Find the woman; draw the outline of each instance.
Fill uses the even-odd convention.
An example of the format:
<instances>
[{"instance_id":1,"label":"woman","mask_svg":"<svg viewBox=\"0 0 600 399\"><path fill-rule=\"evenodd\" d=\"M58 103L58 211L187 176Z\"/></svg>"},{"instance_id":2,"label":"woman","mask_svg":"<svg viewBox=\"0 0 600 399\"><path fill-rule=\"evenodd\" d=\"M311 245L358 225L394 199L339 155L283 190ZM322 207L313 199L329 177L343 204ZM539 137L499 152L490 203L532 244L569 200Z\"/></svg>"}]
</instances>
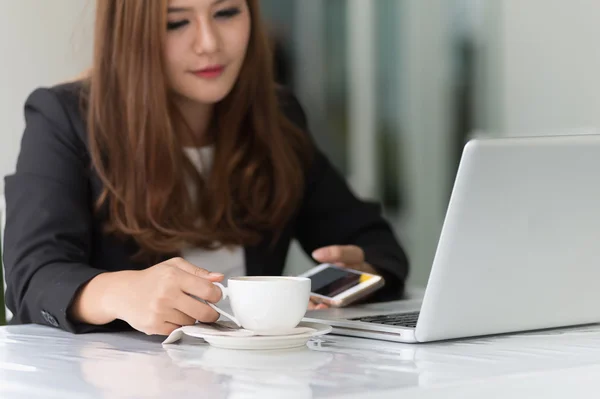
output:
<instances>
[{"instance_id":1,"label":"woman","mask_svg":"<svg viewBox=\"0 0 600 399\"><path fill-rule=\"evenodd\" d=\"M32 322L52 325L76 333L113 330L131 327L148 334L169 334L173 329L199 321L212 322L219 315L191 295L213 302L220 300L219 290L212 284L228 275L281 275L290 242L295 237L317 262L331 262L383 275L387 283L375 299L399 298L407 273L407 259L376 206L358 201L306 133L306 118L294 97L274 85L268 43L261 24L257 0L97 0L94 62L89 76L82 81L34 91L26 101L26 127L15 174L6 178L7 213L5 255L8 288L6 300L18 323Z\"/></svg>"}]
</instances>

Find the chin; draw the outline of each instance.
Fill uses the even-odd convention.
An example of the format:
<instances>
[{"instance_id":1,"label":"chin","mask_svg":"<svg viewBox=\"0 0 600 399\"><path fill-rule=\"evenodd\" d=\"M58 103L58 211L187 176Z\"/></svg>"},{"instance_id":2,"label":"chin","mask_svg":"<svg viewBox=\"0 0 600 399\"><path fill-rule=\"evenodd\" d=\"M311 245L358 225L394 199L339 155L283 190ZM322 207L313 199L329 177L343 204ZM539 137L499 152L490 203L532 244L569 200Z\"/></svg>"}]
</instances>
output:
<instances>
[{"instance_id":1,"label":"chin","mask_svg":"<svg viewBox=\"0 0 600 399\"><path fill-rule=\"evenodd\" d=\"M221 101L231 92L232 88L230 87L217 88L213 87L205 87L192 90L187 90L181 94L189 99L195 102L206 104L213 104L217 103Z\"/></svg>"}]
</instances>

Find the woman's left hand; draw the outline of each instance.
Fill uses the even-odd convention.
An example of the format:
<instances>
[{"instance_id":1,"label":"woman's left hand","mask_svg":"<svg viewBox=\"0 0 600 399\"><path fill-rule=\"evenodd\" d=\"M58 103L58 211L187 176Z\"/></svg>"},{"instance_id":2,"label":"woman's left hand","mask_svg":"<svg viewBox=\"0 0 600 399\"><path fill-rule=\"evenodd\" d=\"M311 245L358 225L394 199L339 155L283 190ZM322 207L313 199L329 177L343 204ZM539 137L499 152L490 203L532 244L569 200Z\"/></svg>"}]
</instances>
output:
<instances>
[{"instance_id":1,"label":"woman's left hand","mask_svg":"<svg viewBox=\"0 0 600 399\"><path fill-rule=\"evenodd\" d=\"M330 263L342 267L353 269L367 273L374 274L378 274L376 270L369 264L365 262L365 258L364 251L359 247L350 245L348 246L341 246L330 246L321 248L316 250L312 253L312 257L320 263ZM317 309L326 309L327 305L310 302L308 306L308 310Z\"/></svg>"}]
</instances>

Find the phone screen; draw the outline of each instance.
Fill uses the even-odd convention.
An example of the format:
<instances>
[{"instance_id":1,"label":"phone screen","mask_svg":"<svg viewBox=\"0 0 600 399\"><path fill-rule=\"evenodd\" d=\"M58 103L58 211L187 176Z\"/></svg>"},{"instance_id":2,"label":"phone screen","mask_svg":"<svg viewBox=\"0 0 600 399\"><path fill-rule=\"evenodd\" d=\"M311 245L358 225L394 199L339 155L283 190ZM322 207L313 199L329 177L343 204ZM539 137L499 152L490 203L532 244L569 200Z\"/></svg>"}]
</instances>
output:
<instances>
[{"instance_id":1,"label":"phone screen","mask_svg":"<svg viewBox=\"0 0 600 399\"><path fill-rule=\"evenodd\" d=\"M333 297L361 283L361 274L344 270L339 268L329 267L308 277L311 279L311 290L313 293L329 297Z\"/></svg>"}]
</instances>

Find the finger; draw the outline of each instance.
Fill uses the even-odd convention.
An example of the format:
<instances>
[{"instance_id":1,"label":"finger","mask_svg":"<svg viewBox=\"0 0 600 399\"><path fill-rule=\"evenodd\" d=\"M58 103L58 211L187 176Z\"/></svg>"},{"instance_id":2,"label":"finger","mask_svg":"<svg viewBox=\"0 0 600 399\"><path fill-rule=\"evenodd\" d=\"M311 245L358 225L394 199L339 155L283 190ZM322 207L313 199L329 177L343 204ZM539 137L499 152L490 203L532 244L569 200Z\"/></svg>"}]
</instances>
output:
<instances>
[{"instance_id":1,"label":"finger","mask_svg":"<svg viewBox=\"0 0 600 399\"><path fill-rule=\"evenodd\" d=\"M318 304L315 309L318 310L324 309L328 309L329 307L325 304Z\"/></svg>"},{"instance_id":2,"label":"finger","mask_svg":"<svg viewBox=\"0 0 600 399\"><path fill-rule=\"evenodd\" d=\"M359 264L364 262L364 252L360 247L349 245L351 246L331 246L318 249L312 253L313 258L322 263L332 263L355 264Z\"/></svg>"},{"instance_id":3,"label":"finger","mask_svg":"<svg viewBox=\"0 0 600 399\"><path fill-rule=\"evenodd\" d=\"M308 306L308 310L313 310L315 309L317 305L314 302L310 301L309 300Z\"/></svg>"},{"instance_id":4,"label":"finger","mask_svg":"<svg viewBox=\"0 0 600 399\"><path fill-rule=\"evenodd\" d=\"M164 263L171 265L180 269L196 277L206 279L213 281L221 281L224 276L222 273L211 272L203 268L197 266L189 262L182 258L172 258Z\"/></svg>"},{"instance_id":5,"label":"finger","mask_svg":"<svg viewBox=\"0 0 600 399\"><path fill-rule=\"evenodd\" d=\"M175 307L186 315L192 318L201 322L210 323L214 322L219 319L219 314L214 310L207 305L193 298L188 295L182 293L182 295L176 298Z\"/></svg>"},{"instance_id":6,"label":"finger","mask_svg":"<svg viewBox=\"0 0 600 399\"><path fill-rule=\"evenodd\" d=\"M181 290L185 293L207 301L212 303L216 303L220 301L222 297L222 293L221 289L208 280L196 277L187 273L182 272L179 277L179 285Z\"/></svg>"},{"instance_id":7,"label":"finger","mask_svg":"<svg viewBox=\"0 0 600 399\"><path fill-rule=\"evenodd\" d=\"M179 328L180 328L180 326L169 322L164 322L162 325L147 335L161 335L166 336L170 335L173 331Z\"/></svg>"},{"instance_id":8,"label":"finger","mask_svg":"<svg viewBox=\"0 0 600 399\"><path fill-rule=\"evenodd\" d=\"M183 312L177 309L171 309L165 316L165 321L173 324L178 326L191 325L195 324L196 320L195 318L191 317Z\"/></svg>"}]
</instances>

